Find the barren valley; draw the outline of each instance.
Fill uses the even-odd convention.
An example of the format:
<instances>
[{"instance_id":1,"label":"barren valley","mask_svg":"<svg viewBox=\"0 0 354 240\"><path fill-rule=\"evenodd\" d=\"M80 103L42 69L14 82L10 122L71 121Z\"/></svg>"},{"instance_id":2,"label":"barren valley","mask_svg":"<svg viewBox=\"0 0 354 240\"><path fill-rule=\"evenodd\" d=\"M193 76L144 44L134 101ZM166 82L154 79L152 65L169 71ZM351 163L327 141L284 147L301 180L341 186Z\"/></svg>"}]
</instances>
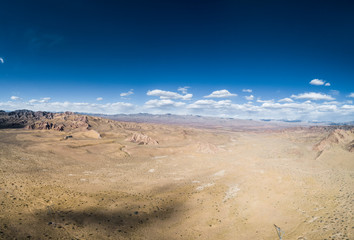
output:
<instances>
[{"instance_id":1,"label":"barren valley","mask_svg":"<svg viewBox=\"0 0 354 240\"><path fill-rule=\"evenodd\" d=\"M280 227L283 232L283 239L328 239L354 239L354 233L354 128L346 126L329 127L323 126L285 128L263 125L258 127L208 128L188 126L146 123L120 122L97 117L69 113L55 114L40 114L28 113L9 116L2 112L2 123L4 127L0 132L0 239L7 239L233 239L279 239L274 224Z\"/></svg>"}]
</instances>

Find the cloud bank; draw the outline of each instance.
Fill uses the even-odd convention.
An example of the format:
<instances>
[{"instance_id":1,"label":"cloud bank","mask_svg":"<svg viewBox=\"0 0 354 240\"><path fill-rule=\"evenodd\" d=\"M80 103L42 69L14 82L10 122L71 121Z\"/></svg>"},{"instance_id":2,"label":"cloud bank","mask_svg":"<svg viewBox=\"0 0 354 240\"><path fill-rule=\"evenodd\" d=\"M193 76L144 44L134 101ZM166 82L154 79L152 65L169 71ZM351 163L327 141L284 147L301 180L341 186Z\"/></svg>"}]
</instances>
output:
<instances>
[{"instance_id":1,"label":"cloud bank","mask_svg":"<svg viewBox=\"0 0 354 240\"><path fill-rule=\"evenodd\" d=\"M136 106L130 103L118 102L113 103L101 104L81 102L72 102L68 101L60 102L50 102L43 98L38 100L36 99L32 99L26 102L22 101L16 101L0 102L0 109L10 110L9 111L21 109L27 109L35 111L40 111L61 112L68 111L86 113L104 113L108 114L125 113L135 113Z\"/></svg>"},{"instance_id":2,"label":"cloud bank","mask_svg":"<svg viewBox=\"0 0 354 240\"><path fill-rule=\"evenodd\" d=\"M323 94L322 93L308 92L309 93L304 93L296 95L292 95L291 98L300 99L308 99L317 101L318 100L334 100L334 98L329 95Z\"/></svg>"},{"instance_id":3,"label":"cloud bank","mask_svg":"<svg viewBox=\"0 0 354 240\"><path fill-rule=\"evenodd\" d=\"M140 104L134 104L127 101L106 103L104 104L99 102L103 97L97 98L95 102L91 103L87 102L57 101L53 101L51 97L45 97L30 99L26 100L20 96L11 96L8 101L0 102L0 109L7 110L28 109L36 111L47 111L58 112L69 111L85 113L95 113L112 114L125 113L125 114L142 112L163 114L167 113L178 114L189 114L222 117L228 117L246 119L278 119L312 121L331 121L338 122L353 121L354 117L354 108L353 101L345 97L354 98L354 91L344 97L344 101L339 100L330 95L317 92L308 92L293 94L289 97L277 98L274 94L273 99L261 99L257 96L251 95L237 99L222 99L236 96L236 94L230 93L227 89L215 91L204 97L192 99L193 94L185 92L188 89L178 89L182 94L177 92L154 89L147 92L145 97L149 98ZM339 92L336 96L340 97Z\"/></svg>"}]
</instances>

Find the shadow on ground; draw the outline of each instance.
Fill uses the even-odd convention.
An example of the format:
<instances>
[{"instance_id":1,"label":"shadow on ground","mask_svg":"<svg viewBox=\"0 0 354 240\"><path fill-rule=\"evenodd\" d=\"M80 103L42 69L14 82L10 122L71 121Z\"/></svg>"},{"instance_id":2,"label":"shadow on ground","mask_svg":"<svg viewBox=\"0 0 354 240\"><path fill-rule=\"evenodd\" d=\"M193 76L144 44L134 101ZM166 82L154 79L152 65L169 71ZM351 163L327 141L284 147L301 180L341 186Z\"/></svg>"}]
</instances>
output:
<instances>
[{"instance_id":1,"label":"shadow on ground","mask_svg":"<svg viewBox=\"0 0 354 240\"><path fill-rule=\"evenodd\" d=\"M159 231L159 222L178 216L179 211L184 203L175 197L170 196L162 201L159 201L163 198L153 198L149 204L149 207L144 207L147 202L146 197L140 204L139 200L133 199L129 202L125 200L115 208L107 206L107 207L101 205L97 207L93 206L78 209L67 208L63 209L57 206L48 207L35 211L27 216L22 215L21 226L18 222L6 221L5 227L0 234L0 239L139 239L144 238L140 229L145 228L149 228L149 232Z\"/></svg>"}]
</instances>

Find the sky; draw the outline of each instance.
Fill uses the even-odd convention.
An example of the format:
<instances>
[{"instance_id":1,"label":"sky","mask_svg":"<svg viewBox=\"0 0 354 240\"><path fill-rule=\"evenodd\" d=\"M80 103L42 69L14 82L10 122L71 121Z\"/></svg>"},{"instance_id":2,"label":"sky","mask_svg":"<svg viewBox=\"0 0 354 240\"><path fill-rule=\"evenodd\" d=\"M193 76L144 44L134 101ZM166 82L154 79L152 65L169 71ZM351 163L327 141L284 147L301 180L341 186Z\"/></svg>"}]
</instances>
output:
<instances>
[{"instance_id":1,"label":"sky","mask_svg":"<svg viewBox=\"0 0 354 240\"><path fill-rule=\"evenodd\" d=\"M21 109L58 112L65 111L112 114L124 113L187 114L248 119L266 119L343 122L354 121L354 2L350 0L291 1L219 0L170 0L152 1L134 0L54 0L50 1L2 0L0 12L0 109L7 111Z\"/></svg>"}]
</instances>

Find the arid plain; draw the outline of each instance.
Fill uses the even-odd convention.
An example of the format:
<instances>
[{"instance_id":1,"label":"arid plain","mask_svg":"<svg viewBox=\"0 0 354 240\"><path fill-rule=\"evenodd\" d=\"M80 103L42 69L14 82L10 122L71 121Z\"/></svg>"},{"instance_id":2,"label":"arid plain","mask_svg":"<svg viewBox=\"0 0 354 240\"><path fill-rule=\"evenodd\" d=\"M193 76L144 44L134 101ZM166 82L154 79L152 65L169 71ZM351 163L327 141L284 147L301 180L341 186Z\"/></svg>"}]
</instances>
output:
<instances>
[{"instance_id":1,"label":"arid plain","mask_svg":"<svg viewBox=\"0 0 354 240\"><path fill-rule=\"evenodd\" d=\"M354 239L353 207L354 203L354 129L350 127L313 127L279 128L275 127L231 128L216 127L200 128L188 126L145 123L121 122L96 117L71 114L55 114L45 121L40 117L24 128L10 129L0 129L0 239L217 239L279 239L273 224L283 229L283 239Z\"/></svg>"}]
</instances>

